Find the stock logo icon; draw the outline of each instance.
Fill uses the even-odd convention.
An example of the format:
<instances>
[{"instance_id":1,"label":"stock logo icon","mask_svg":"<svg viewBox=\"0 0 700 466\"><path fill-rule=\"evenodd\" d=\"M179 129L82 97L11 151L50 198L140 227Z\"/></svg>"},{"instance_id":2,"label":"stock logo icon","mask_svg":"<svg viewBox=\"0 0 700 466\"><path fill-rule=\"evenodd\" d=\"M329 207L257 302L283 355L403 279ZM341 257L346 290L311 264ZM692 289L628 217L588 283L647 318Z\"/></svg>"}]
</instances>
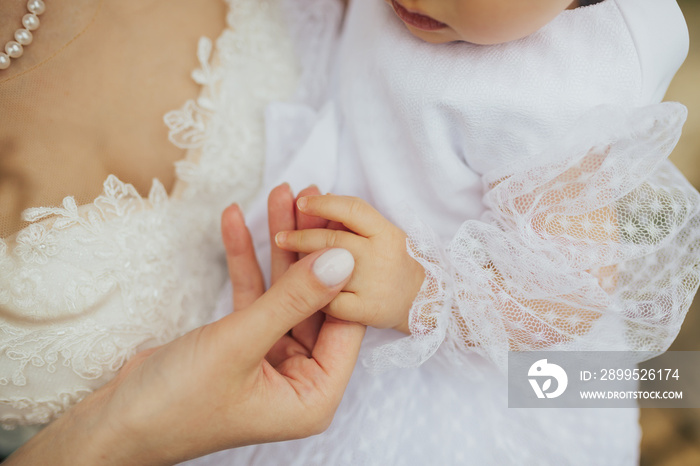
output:
<instances>
[{"instance_id":1,"label":"stock logo icon","mask_svg":"<svg viewBox=\"0 0 700 466\"><path fill-rule=\"evenodd\" d=\"M558 365L552 363L548 363L546 359L541 359L532 364L528 372L529 382L538 398L556 398L563 394L567 387L568 383L568 378L566 373L563 368ZM556 380L556 388L552 391L552 380ZM540 386L540 379L542 383Z\"/></svg>"}]
</instances>

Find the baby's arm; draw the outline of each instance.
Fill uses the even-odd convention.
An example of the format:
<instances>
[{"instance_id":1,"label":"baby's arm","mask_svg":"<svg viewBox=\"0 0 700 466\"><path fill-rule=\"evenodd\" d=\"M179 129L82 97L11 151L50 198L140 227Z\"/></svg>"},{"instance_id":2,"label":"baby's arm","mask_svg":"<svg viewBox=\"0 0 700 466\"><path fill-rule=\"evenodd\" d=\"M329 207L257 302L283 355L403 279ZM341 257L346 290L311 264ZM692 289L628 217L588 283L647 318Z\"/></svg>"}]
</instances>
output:
<instances>
[{"instance_id":1,"label":"baby's arm","mask_svg":"<svg viewBox=\"0 0 700 466\"><path fill-rule=\"evenodd\" d=\"M676 336L700 279L700 196L666 159L675 144L685 114L680 106L662 105L651 109L587 120L583 134L593 135L590 142L578 137L553 146L552 153L484 174L486 212L480 219L465 221L448 244L441 243L430 227L417 220L407 227L407 248L400 249L404 234L360 201L329 196L322 202L338 206L327 211L308 201L305 210L343 223L355 233L307 232L294 233L279 240L284 247L311 250L333 245L343 246L359 256L356 272L361 287L352 288L351 307L336 302L333 312L349 308L347 316L362 310L361 320L372 325L397 327L397 316L410 327L412 338L381 353L395 365L417 365L429 357L442 343L448 343L454 357L471 349L505 368L507 351L552 348L574 350L632 350L658 352L665 350ZM425 278L416 296L415 276L407 254L423 267ZM407 316L405 303L413 301Z\"/></svg>"},{"instance_id":2,"label":"baby's arm","mask_svg":"<svg viewBox=\"0 0 700 466\"><path fill-rule=\"evenodd\" d=\"M409 334L409 312L425 278L424 268L408 253L406 234L360 198L327 195L299 198L298 207L303 213L343 224L349 231L318 229L288 231L280 234L274 239L279 247L292 251L308 253L328 247L340 247L351 251L356 260L356 268L352 279L341 294L330 304L328 312L335 317L381 328L393 328ZM510 348L516 348L523 339L534 345L535 335L549 333L549 344L566 340L568 333L583 334L600 313L580 309L573 303L550 302L545 299L521 299L519 303L537 314L549 314L558 329L565 327L567 319L577 321L568 332L554 332L537 319L525 319L521 328L509 336ZM491 288L494 293L508 288L503 276L490 262L484 265L484 273L492 276ZM417 314L421 328L434 328L436 324L429 311ZM463 328L462 335L466 344L473 346L466 321L455 313L457 324ZM522 320L522 313L505 307L502 318L512 323ZM613 268L601 272L600 282L615 274ZM607 231L601 223L593 226L603 234ZM602 211L600 221L609 218ZM613 228L609 234L617 234ZM466 301L472 297L462 296ZM546 346L545 341L539 343Z\"/></svg>"}]
</instances>

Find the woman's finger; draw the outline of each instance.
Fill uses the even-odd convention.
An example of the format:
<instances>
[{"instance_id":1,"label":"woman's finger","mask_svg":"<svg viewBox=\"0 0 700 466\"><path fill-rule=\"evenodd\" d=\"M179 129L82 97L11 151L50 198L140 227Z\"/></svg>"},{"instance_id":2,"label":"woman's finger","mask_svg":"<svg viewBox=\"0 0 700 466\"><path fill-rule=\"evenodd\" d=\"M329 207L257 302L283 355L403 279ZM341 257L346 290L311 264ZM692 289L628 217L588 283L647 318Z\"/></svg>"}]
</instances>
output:
<instances>
[{"instance_id":1,"label":"woman's finger","mask_svg":"<svg viewBox=\"0 0 700 466\"><path fill-rule=\"evenodd\" d=\"M325 218L308 215L302 212L297 208L295 208L296 218L296 228L297 230L326 228L329 222ZM303 197L320 195L319 188L315 186L310 186L302 190L297 196L296 201Z\"/></svg>"},{"instance_id":2,"label":"woman's finger","mask_svg":"<svg viewBox=\"0 0 700 466\"><path fill-rule=\"evenodd\" d=\"M289 185L285 183L273 189L270 193L268 199L268 220L271 249L271 283L274 284L297 259L296 253L291 251L281 249L275 244L274 239L275 235L280 231L287 230L292 230L296 229L294 198Z\"/></svg>"},{"instance_id":3,"label":"woman's finger","mask_svg":"<svg viewBox=\"0 0 700 466\"><path fill-rule=\"evenodd\" d=\"M265 359L275 368L290 358L300 355L307 358L311 357L311 350L307 348L290 335L284 335L273 345L266 355Z\"/></svg>"},{"instance_id":4,"label":"woman's finger","mask_svg":"<svg viewBox=\"0 0 700 466\"><path fill-rule=\"evenodd\" d=\"M244 360L252 364L259 364L273 346L290 330L317 311L325 307L340 291L350 278L354 265L354 260L350 252L340 249L332 249L312 254L296 263L264 294L253 304L241 312L237 312L216 322L221 331L230 335L238 335L235 345L240 346L241 341L245 341L248 349L245 354L239 354L242 365ZM260 329L256 332L241 333L241 329Z\"/></svg>"},{"instance_id":5,"label":"woman's finger","mask_svg":"<svg viewBox=\"0 0 700 466\"><path fill-rule=\"evenodd\" d=\"M342 224L342 223L334 221L329 221L325 228L332 230L351 231L346 227Z\"/></svg>"},{"instance_id":6,"label":"woman's finger","mask_svg":"<svg viewBox=\"0 0 700 466\"><path fill-rule=\"evenodd\" d=\"M350 250L352 252L359 250L367 240L362 237L346 231L322 229L313 229L311 230L281 231L275 237L274 241L279 248L290 251L305 253L309 253L326 248L342 248Z\"/></svg>"},{"instance_id":7,"label":"woman's finger","mask_svg":"<svg viewBox=\"0 0 700 466\"><path fill-rule=\"evenodd\" d=\"M321 327L325 319L325 315L320 310L292 329L292 337L309 351L309 355L315 344ZM328 221L320 217L309 216L301 212L295 206L296 220L296 230L326 228ZM302 197L313 195L321 195L317 186L313 185L302 190L297 196L296 200ZM303 258L307 254L303 253L298 253L299 259Z\"/></svg>"},{"instance_id":8,"label":"woman's finger","mask_svg":"<svg viewBox=\"0 0 700 466\"><path fill-rule=\"evenodd\" d=\"M223 211L221 224L223 241L225 249L229 275L234 290L233 295L234 310L244 309L264 293L264 282L256 256L250 232L247 228L241 211L238 205L234 204Z\"/></svg>"},{"instance_id":9,"label":"woman's finger","mask_svg":"<svg viewBox=\"0 0 700 466\"><path fill-rule=\"evenodd\" d=\"M364 307L364 303L354 292L340 292L326 308L326 311L329 315L339 319L358 322L362 323L368 317L366 309Z\"/></svg>"},{"instance_id":10,"label":"woman's finger","mask_svg":"<svg viewBox=\"0 0 700 466\"><path fill-rule=\"evenodd\" d=\"M331 221L340 222L352 231L362 236L369 237L379 234L387 224L387 220L377 211L362 199L355 197L330 195L310 196L302 197L297 200L297 207L303 214L321 217Z\"/></svg>"},{"instance_id":11,"label":"woman's finger","mask_svg":"<svg viewBox=\"0 0 700 466\"><path fill-rule=\"evenodd\" d=\"M318 311L293 328L291 332L292 337L309 351L314 347L322 324L325 318L325 314L321 311Z\"/></svg>"},{"instance_id":12,"label":"woman's finger","mask_svg":"<svg viewBox=\"0 0 700 466\"><path fill-rule=\"evenodd\" d=\"M328 388L327 393L337 395L336 403L340 401L355 366L359 353L361 344L365 333L366 327L358 323L339 320L331 316L326 317L313 350L312 356L327 375L329 382L332 386Z\"/></svg>"}]
</instances>

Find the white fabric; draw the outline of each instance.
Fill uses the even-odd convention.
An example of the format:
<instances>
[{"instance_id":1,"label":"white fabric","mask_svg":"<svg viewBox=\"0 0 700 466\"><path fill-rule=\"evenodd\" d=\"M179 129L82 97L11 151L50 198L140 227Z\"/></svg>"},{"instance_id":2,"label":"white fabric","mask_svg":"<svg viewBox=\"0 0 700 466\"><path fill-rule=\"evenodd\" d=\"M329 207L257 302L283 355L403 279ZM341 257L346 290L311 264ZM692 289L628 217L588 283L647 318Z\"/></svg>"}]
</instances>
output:
<instances>
[{"instance_id":1,"label":"white fabric","mask_svg":"<svg viewBox=\"0 0 700 466\"><path fill-rule=\"evenodd\" d=\"M297 64L277 3L260 0L230 0L227 30L217 40L215 54L211 40L201 39L197 53L201 66L192 76L202 87L200 98L165 116L173 143L189 150L187 159L177 163L178 181L171 199L156 179L148 197L142 199L133 187L111 176L105 181L103 194L90 205L79 206L68 196L60 208L38 208L25 211L26 220L35 222L11 239L0 240L0 424L6 427L47 422L114 376L124 362L138 351L167 342L208 320L226 276L220 237L219 216L224 207L234 201L246 205L261 182L265 143L264 110L269 101L286 99L296 87Z\"/></svg>"},{"instance_id":2,"label":"white fabric","mask_svg":"<svg viewBox=\"0 0 700 466\"><path fill-rule=\"evenodd\" d=\"M664 350L675 337L697 286L696 255L686 256L697 235L698 194L666 160L677 141L687 112L681 104L658 104L643 93L645 79L665 79L680 67L687 42L678 41L665 70L643 76L639 58L649 53L637 49L620 8L632 0L619 0L565 12L540 31L520 41L489 47L460 43L437 47L409 36L391 10L375 2L357 2L349 16L339 55L337 97L344 129L339 145L340 173L336 191L361 196L410 232L410 252L424 265L428 276L411 312L412 336L374 354L375 366L411 366L423 362L445 340L456 358L474 351L504 368L506 351L544 348ZM649 9L656 17L675 19L664 24L668 31L684 30L678 16ZM405 203L417 218L402 219L397 207ZM674 3L665 3L665 10L678 11ZM483 190L474 207L474 189ZM617 267L612 277L601 268ZM423 322L436 320L436 328L428 328ZM373 43L373 55L362 53Z\"/></svg>"},{"instance_id":3,"label":"white fabric","mask_svg":"<svg viewBox=\"0 0 700 466\"><path fill-rule=\"evenodd\" d=\"M613 0L565 12L540 31L520 41L489 47L458 43L435 46L411 37L387 5L377 0L353 0L345 22L328 103L311 132L314 144L298 146L295 157L338 169L333 192L361 196L409 232L408 250L425 266L427 278L411 312L411 338L391 331L369 330L361 354L368 367L358 365L330 430L313 438L217 453L191 464L304 465L637 464L640 433L636 409L536 410L508 409L504 369L508 349L630 349L664 351L677 333L697 286L700 197L666 159L676 143L687 112L681 104L657 104L688 50L685 27L675 2L651 0ZM307 182L295 159L284 167L267 167L279 180ZM339 124L322 143L318 130L332 122ZM309 105L298 128L305 132L313 107ZM278 135L291 131L287 125L276 129ZM395 368L420 365L418 369Z\"/></svg>"},{"instance_id":4,"label":"white fabric","mask_svg":"<svg viewBox=\"0 0 700 466\"><path fill-rule=\"evenodd\" d=\"M625 0L616 2L627 25L638 55L642 79L642 88L640 98L642 102L656 102L661 101L675 73L680 65L686 58L689 48L688 29L681 12L677 5L675 0L648 0L636 1Z\"/></svg>"}]
</instances>

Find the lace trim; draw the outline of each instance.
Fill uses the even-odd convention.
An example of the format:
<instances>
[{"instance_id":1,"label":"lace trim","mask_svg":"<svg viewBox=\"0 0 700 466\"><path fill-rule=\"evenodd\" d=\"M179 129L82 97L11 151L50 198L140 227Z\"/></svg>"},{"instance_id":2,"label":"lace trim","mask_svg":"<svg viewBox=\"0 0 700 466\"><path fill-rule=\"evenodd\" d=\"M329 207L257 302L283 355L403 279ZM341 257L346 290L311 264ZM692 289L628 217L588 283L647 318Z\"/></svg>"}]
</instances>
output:
<instances>
[{"instance_id":1,"label":"lace trim","mask_svg":"<svg viewBox=\"0 0 700 466\"><path fill-rule=\"evenodd\" d=\"M78 207L73 197L65 197L60 208L33 208L25 210L24 219L31 222L46 220L42 223L33 223L16 235L14 248L9 248L6 241L0 239L0 303L6 311L18 318L40 319L44 316L54 317L59 309L71 314L90 305L113 286L114 280L106 278L102 272L82 274L81 279L67 282L61 292L64 299L51 303L49 289L55 288L44 283L43 276L35 266L45 266L50 260L65 251L60 246L74 248L76 242L92 248L99 245L98 259L115 258L119 253L112 241L114 235L106 235L105 222L127 217L136 212L150 208L162 210L169 202L165 188L155 179L147 199L142 198L131 184L125 184L111 174L104 183L104 193L96 198L93 204ZM74 241L66 240L68 236L74 237Z\"/></svg>"},{"instance_id":2,"label":"lace trim","mask_svg":"<svg viewBox=\"0 0 700 466\"><path fill-rule=\"evenodd\" d=\"M174 145L183 149L201 148L206 139L207 121L215 114L216 106L212 97L217 85L221 81L222 73L220 68L213 69L209 63L213 49L212 41L202 36L198 44L197 55L201 68L192 71L192 79L203 87L199 98L195 100L188 100L181 109L170 111L164 117L165 124L170 128L168 138Z\"/></svg>"},{"instance_id":3,"label":"lace trim","mask_svg":"<svg viewBox=\"0 0 700 466\"><path fill-rule=\"evenodd\" d=\"M79 389L74 391L60 393L55 399L39 401L24 397L0 398L0 405L9 406L11 409L19 411L31 411L30 415L19 415L17 414L4 416L0 425L7 430L12 430L17 426L29 424L44 424L51 421L90 394L92 390L86 389Z\"/></svg>"}]
</instances>

